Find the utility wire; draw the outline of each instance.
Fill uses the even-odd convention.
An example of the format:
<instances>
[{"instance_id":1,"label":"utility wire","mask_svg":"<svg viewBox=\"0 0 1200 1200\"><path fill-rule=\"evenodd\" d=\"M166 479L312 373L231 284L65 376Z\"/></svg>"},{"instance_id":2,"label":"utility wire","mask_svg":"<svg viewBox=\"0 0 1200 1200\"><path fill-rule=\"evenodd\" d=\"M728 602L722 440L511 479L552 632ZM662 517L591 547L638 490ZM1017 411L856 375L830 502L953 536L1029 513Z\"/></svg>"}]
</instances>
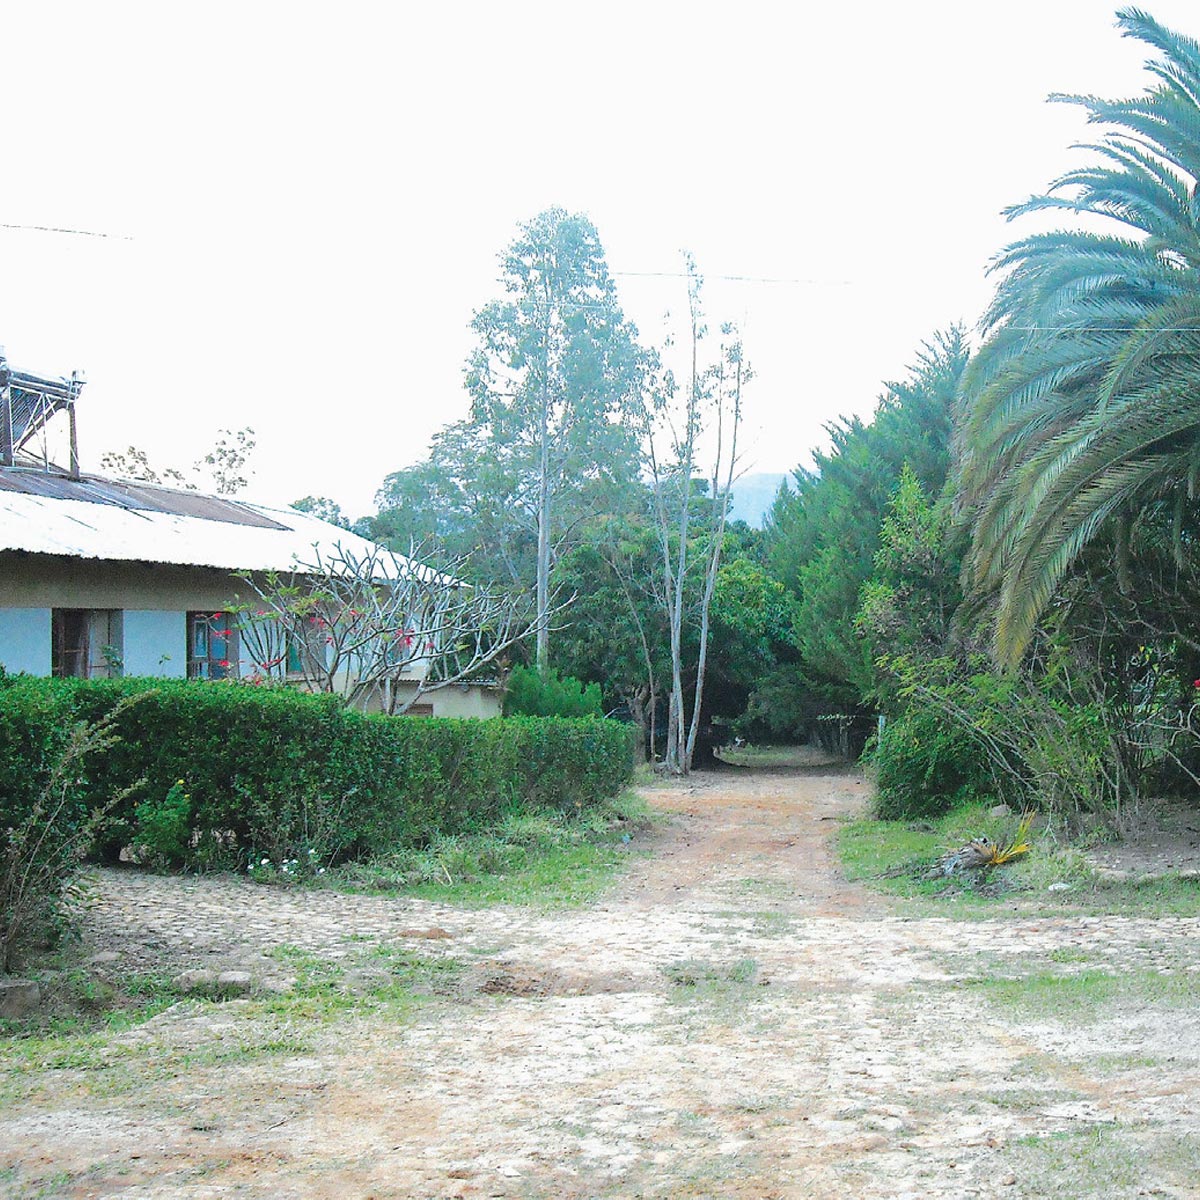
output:
<instances>
[{"instance_id":1,"label":"utility wire","mask_svg":"<svg viewBox=\"0 0 1200 1200\"><path fill-rule=\"evenodd\" d=\"M831 286L854 286L854 280L828 280L805 278L773 277L764 277L744 275L725 275L703 273L700 278L724 281L774 285ZM686 279L691 277L685 272L655 271L610 271L610 275L622 277L649 278Z\"/></svg>"},{"instance_id":2,"label":"utility wire","mask_svg":"<svg viewBox=\"0 0 1200 1200\"><path fill-rule=\"evenodd\" d=\"M28 225L0 222L0 228L27 231L50 232L71 235L130 241L135 240L132 236L74 229L59 227L52 227L41 225Z\"/></svg>"}]
</instances>

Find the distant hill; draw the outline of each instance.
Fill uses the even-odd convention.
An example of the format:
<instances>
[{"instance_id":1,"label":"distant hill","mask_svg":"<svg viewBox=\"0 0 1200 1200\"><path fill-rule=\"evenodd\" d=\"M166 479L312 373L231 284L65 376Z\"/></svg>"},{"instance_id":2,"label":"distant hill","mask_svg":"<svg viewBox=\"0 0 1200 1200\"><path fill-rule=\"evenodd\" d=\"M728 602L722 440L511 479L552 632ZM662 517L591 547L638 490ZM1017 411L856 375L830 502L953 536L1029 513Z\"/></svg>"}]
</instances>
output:
<instances>
[{"instance_id":1,"label":"distant hill","mask_svg":"<svg viewBox=\"0 0 1200 1200\"><path fill-rule=\"evenodd\" d=\"M784 473L755 473L746 475L736 481L733 486L731 516L735 520L742 520L754 528L762 528L765 517L773 503L781 483L790 477Z\"/></svg>"}]
</instances>

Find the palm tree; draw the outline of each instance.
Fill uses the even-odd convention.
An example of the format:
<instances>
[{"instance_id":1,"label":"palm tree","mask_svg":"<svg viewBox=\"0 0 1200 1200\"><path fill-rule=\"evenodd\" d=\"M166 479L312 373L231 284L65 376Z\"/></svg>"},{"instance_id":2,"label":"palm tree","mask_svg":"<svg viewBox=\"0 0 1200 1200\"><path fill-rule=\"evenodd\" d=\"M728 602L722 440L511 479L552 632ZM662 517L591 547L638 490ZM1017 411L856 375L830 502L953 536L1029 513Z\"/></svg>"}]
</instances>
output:
<instances>
[{"instance_id":1,"label":"palm tree","mask_svg":"<svg viewBox=\"0 0 1200 1200\"><path fill-rule=\"evenodd\" d=\"M1099 156L1098 164L1064 174L1043 194L1006 211L1010 217L1056 209L1104 219L1085 228L1032 235L1006 248L994 264L1006 273L982 324L987 338L967 372L956 437L956 474L960 499L974 525L967 567L977 594L997 597L994 654L1008 666L1020 662L1038 621L1083 548L1102 531L1116 538L1119 562L1131 519L1152 506L1172 506L1177 555L1184 518L1200 476L1200 45L1161 26L1141 10L1119 11L1119 28L1159 52L1145 64L1156 81L1141 98L1114 102L1083 96L1051 97L1087 108L1089 123L1106 127L1101 141L1083 148Z\"/></svg>"}]
</instances>

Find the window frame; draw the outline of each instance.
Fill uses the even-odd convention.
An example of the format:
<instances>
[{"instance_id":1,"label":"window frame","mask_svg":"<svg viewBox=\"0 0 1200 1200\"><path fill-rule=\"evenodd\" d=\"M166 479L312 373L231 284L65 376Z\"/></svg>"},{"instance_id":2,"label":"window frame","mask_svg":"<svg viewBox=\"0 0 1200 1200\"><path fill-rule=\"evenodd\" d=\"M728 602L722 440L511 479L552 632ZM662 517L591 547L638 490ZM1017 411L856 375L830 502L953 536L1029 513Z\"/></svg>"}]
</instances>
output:
<instances>
[{"instance_id":1,"label":"window frame","mask_svg":"<svg viewBox=\"0 0 1200 1200\"><path fill-rule=\"evenodd\" d=\"M186 676L190 679L220 680L239 677L240 638L233 614L226 612L188 611L186 627Z\"/></svg>"}]
</instances>

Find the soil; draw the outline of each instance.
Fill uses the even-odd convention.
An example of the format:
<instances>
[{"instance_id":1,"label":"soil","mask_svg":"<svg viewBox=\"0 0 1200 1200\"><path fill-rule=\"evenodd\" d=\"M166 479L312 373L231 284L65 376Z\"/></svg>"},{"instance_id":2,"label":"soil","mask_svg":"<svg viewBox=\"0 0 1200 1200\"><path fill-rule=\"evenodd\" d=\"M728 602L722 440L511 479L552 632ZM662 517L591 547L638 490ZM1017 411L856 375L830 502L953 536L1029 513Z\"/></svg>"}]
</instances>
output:
<instances>
[{"instance_id":1,"label":"soil","mask_svg":"<svg viewBox=\"0 0 1200 1200\"><path fill-rule=\"evenodd\" d=\"M671 819L632 847L627 871L597 904L550 914L516 907L467 910L412 900L268 888L229 878L165 878L118 870L102 872L87 929L87 953L98 980L149 968L250 972L257 997L213 1006L185 1000L136 1029L107 1036L100 1060L68 1060L43 1070L0 1114L0 1194L84 1197L644 1197L871 1198L1200 1195L1200 1011L1193 1001L1163 1008L1139 997L1087 1013L1026 1014L994 1003L980 978L1092 971L1200 985L1200 920L1020 916L991 920L909 919L839 874L830 842L839 820L862 810L869 786L851 769L726 769L646 793ZM261 998L291 985L287 945L344 967L346 986L369 986L385 949L461 965L405 1011L348 1008L330 1016L296 1006L284 1030Z\"/></svg>"}]
</instances>

